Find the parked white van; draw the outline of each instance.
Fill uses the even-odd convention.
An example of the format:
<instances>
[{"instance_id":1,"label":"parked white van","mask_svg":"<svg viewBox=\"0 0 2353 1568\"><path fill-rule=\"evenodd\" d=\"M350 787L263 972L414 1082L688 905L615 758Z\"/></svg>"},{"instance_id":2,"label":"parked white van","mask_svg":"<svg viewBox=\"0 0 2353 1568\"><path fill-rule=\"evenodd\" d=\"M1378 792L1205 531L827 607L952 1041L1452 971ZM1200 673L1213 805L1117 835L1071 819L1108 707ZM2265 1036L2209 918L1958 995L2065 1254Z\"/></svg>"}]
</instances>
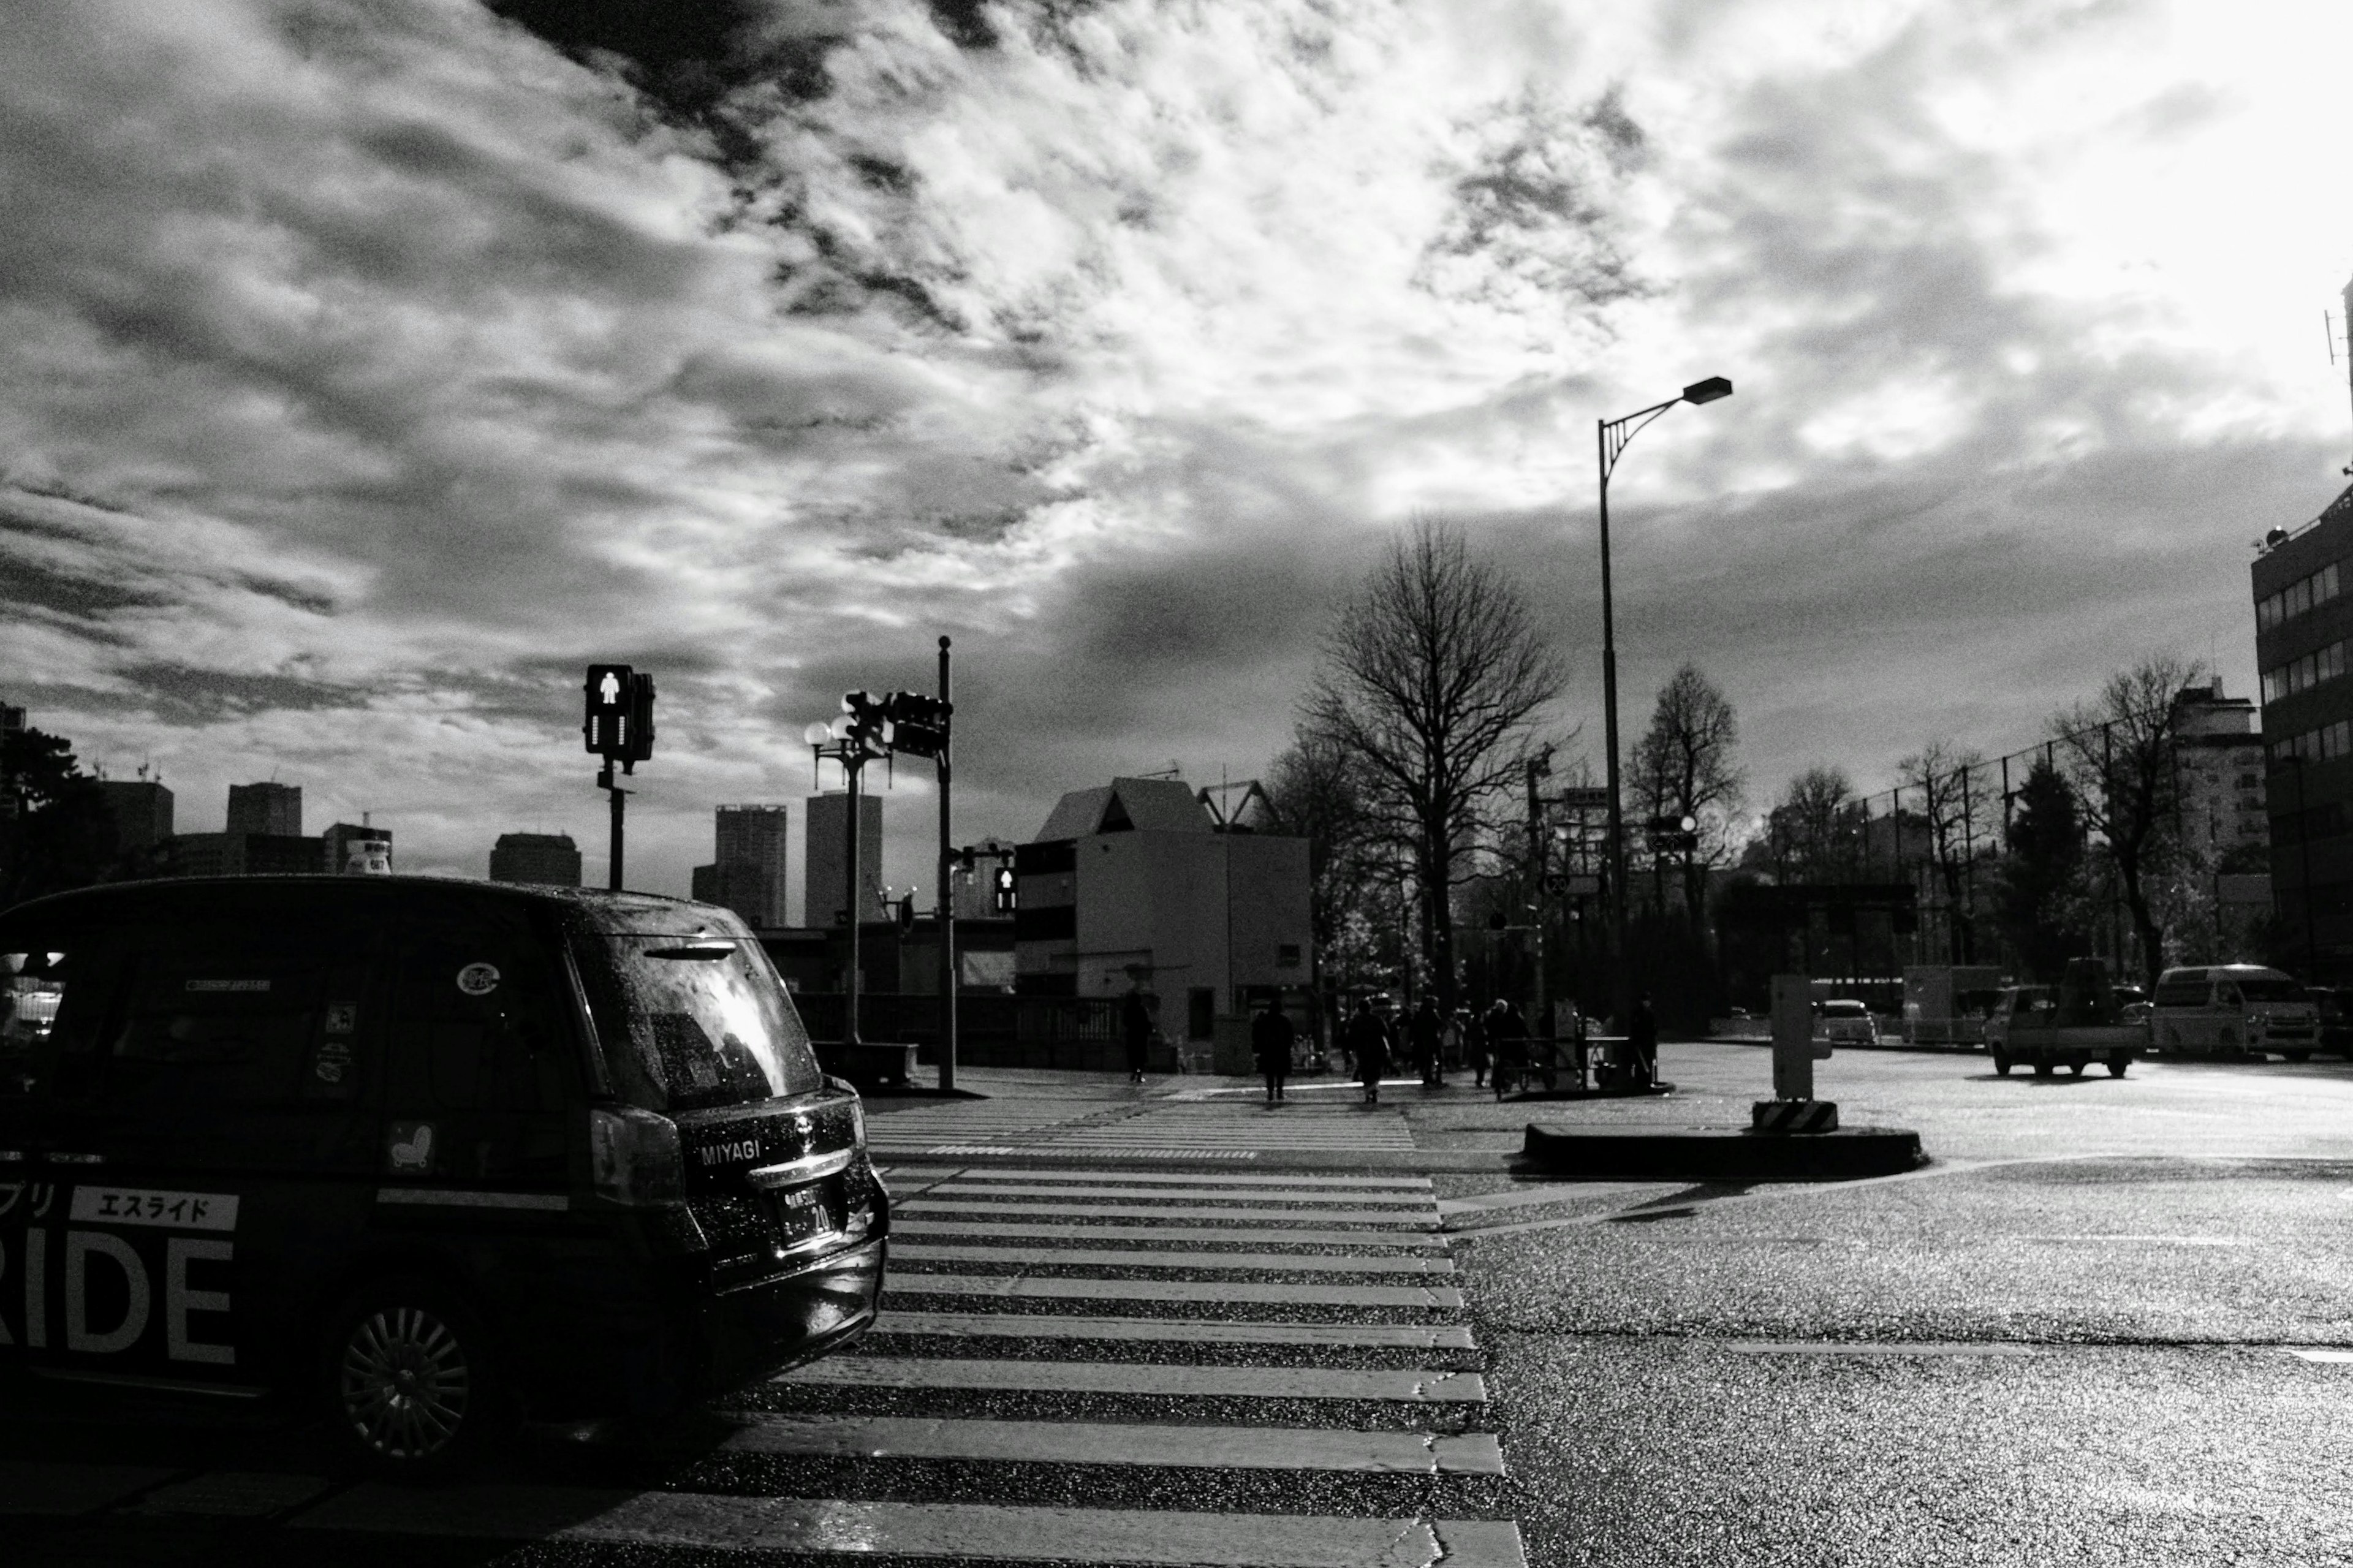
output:
<instances>
[{"instance_id":1,"label":"parked white van","mask_svg":"<svg viewBox=\"0 0 2353 1568\"><path fill-rule=\"evenodd\" d=\"M2151 1012L2151 1047L2175 1053L2231 1055L2276 1053L2294 1062L2308 1059L2317 1043L2316 1005L2300 984L2279 971L2254 964L2168 968L2160 976Z\"/></svg>"}]
</instances>

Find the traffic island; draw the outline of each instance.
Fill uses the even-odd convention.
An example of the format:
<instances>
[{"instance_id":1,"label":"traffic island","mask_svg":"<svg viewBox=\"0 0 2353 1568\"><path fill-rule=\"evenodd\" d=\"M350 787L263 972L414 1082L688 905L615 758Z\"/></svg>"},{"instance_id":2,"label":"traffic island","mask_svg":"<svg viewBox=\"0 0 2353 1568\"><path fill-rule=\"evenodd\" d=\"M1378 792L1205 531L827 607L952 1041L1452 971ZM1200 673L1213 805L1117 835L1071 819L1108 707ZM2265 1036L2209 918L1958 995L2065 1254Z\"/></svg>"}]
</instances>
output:
<instances>
[{"instance_id":1,"label":"traffic island","mask_svg":"<svg viewBox=\"0 0 2353 1568\"><path fill-rule=\"evenodd\" d=\"M1853 1180L1903 1173L1926 1163L1917 1131L1888 1128L1847 1128L1833 1131L1795 1133L1730 1129L1640 1130L1530 1125L1526 1129L1520 1166L1525 1173L1565 1180L1707 1182L1812 1182Z\"/></svg>"},{"instance_id":2,"label":"traffic island","mask_svg":"<svg viewBox=\"0 0 2353 1568\"><path fill-rule=\"evenodd\" d=\"M1560 1101L1662 1097L1672 1094L1676 1086L1671 1082L1654 1082L1633 1086L1620 1086L1549 1089L1524 1089L1503 1096L1501 1103L1517 1103L1541 1101Z\"/></svg>"}]
</instances>

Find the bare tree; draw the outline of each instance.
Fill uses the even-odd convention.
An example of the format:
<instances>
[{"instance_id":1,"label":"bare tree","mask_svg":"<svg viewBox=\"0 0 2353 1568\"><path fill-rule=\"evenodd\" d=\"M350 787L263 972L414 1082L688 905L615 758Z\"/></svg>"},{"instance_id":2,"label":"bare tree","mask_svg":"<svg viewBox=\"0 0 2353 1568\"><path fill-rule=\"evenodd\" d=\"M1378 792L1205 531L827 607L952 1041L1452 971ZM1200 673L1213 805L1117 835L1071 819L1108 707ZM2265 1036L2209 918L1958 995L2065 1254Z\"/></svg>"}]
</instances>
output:
<instances>
[{"instance_id":1,"label":"bare tree","mask_svg":"<svg viewBox=\"0 0 2353 1568\"><path fill-rule=\"evenodd\" d=\"M1451 1009L1456 998L1451 890L1472 872L1470 852L1481 836L1484 807L1522 783L1536 716L1566 683L1566 665L1543 637L1505 573L1472 554L1461 532L1424 521L1396 542L1325 635L1318 672L1303 704L1303 729L1335 745L1361 767L1371 817L1388 839L1406 848L1420 894L1423 946L1441 1004Z\"/></svg>"},{"instance_id":2,"label":"bare tree","mask_svg":"<svg viewBox=\"0 0 2353 1568\"><path fill-rule=\"evenodd\" d=\"M1846 881L1853 879L1860 867L1864 821L1862 805L1842 769L1817 764L1793 778L1767 816L1767 853L1778 879L1784 881Z\"/></svg>"},{"instance_id":3,"label":"bare tree","mask_svg":"<svg viewBox=\"0 0 2353 1568\"><path fill-rule=\"evenodd\" d=\"M1742 801L1746 777L1733 761L1738 724L1733 706L1694 664L1685 663L1660 690L1648 731L1634 748L1633 765L1637 806L1647 818L1693 818L1697 825L1696 837L1680 856L1686 911L1696 921L1702 910L1705 870L1730 859L1734 820Z\"/></svg>"},{"instance_id":4,"label":"bare tree","mask_svg":"<svg viewBox=\"0 0 2353 1568\"><path fill-rule=\"evenodd\" d=\"M1897 763L1901 785L1917 805L1918 820L1926 831L1930 855L1945 896L1948 961L1958 963L1974 960L1973 908L1965 918L1952 918L1962 908L1970 863L1989 825L1986 791L1971 776L1986 761L1979 751L1957 749L1940 740Z\"/></svg>"},{"instance_id":5,"label":"bare tree","mask_svg":"<svg viewBox=\"0 0 2353 1568\"><path fill-rule=\"evenodd\" d=\"M2200 665L2159 654L2111 676L2094 702L2081 703L2050 721L2060 767L2076 795L2082 818L2105 841L2105 852L2140 945L2147 984L2153 990L2164 961L2164 928L2156 894L2168 873L2178 848L2175 817L2179 789L2174 757L2176 712L2181 690L2199 680Z\"/></svg>"}]
</instances>

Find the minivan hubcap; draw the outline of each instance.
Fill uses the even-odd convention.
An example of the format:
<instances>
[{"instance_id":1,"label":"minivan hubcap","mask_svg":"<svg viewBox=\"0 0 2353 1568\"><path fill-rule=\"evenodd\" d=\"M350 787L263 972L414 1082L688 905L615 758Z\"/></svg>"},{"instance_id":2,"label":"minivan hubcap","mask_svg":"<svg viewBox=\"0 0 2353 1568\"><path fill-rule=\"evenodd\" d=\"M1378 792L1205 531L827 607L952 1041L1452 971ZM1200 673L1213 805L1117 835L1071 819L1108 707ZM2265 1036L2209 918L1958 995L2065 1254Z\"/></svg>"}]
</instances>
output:
<instances>
[{"instance_id":1,"label":"minivan hubcap","mask_svg":"<svg viewBox=\"0 0 2353 1568\"><path fill-rule=\"evenodd\" d=\"M446 1323L424 1309L405 1306L379 1310L364 1318L355 1327L343 1354L341 1393L345 1417L360 1440L375 1452L395 1458L422 1458L438 1452L453 1439L465 1420L471 1378L463 1347Z\"/></svg>"}]
</instances>

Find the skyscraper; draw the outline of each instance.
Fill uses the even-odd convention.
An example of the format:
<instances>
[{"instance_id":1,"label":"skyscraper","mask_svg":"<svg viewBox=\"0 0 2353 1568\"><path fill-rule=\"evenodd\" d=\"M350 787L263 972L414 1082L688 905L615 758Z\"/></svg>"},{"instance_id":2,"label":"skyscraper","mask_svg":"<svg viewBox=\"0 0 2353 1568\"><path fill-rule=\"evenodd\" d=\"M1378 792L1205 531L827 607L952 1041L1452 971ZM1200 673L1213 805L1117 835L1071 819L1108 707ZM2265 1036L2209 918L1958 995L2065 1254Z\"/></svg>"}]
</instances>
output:
<instances>
[{"instance_id":1,"label":"skyscraper","mask_svg":"<svg viewBox=\"0 0 2353 1568\"><path fill-rule=\"evenodd\" d=\"M720 805L715 811L715 862L692 868L692 896L699 901L716 903L733 910L755 928L781 927L786 923L786 895L788 812L785 805Z\"/></svg>"},{"instance_id":2,"label":"skyscraper","mask_svg":"<svg viewBox=\"0 0 2353 1568\"><path fill-rule=\"evenodd\" d=\"M571 836L511 832L499 837L490 855L489 875L491 881L575 887L581 886L582 858Z\"/></svg>"},{"instance_id":3,"label":"skyscraper","mask_svg":"<svg viewBox=\"0 0 2353 1568\"><path fill-rule=\"evenodd\" d=\"M807 797L806 817L804 925L828 927L842 921L846 886L847 794L832 793ZM881 801L871 794L860 796L860 892L858 907L860 920L881 920L882 829Z\"/></svg>"},{"instance_id":4,"label":"skyscraper","mask_svg":"<svg viewBox=\"0 0 2353 1568\"><path fill-rule=\"evenodd\" d=\"M227 831L231 834L256 834L280 837L301 836L301 790L299 786L266 782L229 786Z\"/></svg>"}]
</instances>

